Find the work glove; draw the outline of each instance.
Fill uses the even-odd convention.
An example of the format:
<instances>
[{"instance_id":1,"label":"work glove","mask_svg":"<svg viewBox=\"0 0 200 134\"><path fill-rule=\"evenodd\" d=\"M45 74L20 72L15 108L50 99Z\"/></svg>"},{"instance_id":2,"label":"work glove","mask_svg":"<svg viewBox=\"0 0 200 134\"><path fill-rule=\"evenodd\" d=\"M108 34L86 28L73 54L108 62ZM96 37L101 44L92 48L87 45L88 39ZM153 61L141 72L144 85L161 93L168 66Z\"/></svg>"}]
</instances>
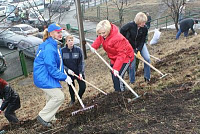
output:
<instances>
[{"instance_id":1,"label":"work glove","mask_svg":"<svg viewBox=\"0 0 200 134\"><path fill-rule=\"evenodd\" d=\"M95 53L96 49L91 46L90 49L92 53Z\"/></svg>"},{"instance_id":2,"label":"work glove","mask_svg":"<svg viewBox=\"0 0 200 134\"><path fill-rule=\"evenodd\" d=\"M70 76L66 76L68 77L64 80L70 85L72 84L72 80Z\"/></svg>"},{"instance_id":3,"label":"work glove","mask_svg":"<svg viewBox=\"0 0 200 134\"><path fill-rule=\"evenodd\" d=\"M74 72L70 69L68 69L68 74L74 76Z\"/></svg>"},{"instance_id":4,"label":"work glove","mask_svg":"<svg viewBox=\"0 0 200 134\"><path fill-rule=\"evenodd\" d=\"M195 31L194 35L196 36L197 34Z\"/></svg>"},{"instance_id":5,"label":"work glove","mask_svg":"<svg viewBox=\"0 0 200 134\"><path fill-rule=\"evenodd\" d=\"M119 73L117 70L113 69L113 73L115 77L116 76L120 74Z\"/></svg>"},{"instance_id":6,"label":"work glove","mask_svg":"<svg viewBox=\"0 0 200 134\"><path fill-rule=\"evenodd\" d=\"M140 55L140 51L138 51L136 57L140 59L141 57L142 59L141 53Z\"/></svg>"},{"instance_id":7,"label":"work glove","mask_svg":"<svg viewBox=\"0 0 200 134\"><path fill-rule=\"evenodd\" d=\"M79 74L78 79L80 80L84 79L83 78L82 74Z\"/></svg>"}]
</instances>

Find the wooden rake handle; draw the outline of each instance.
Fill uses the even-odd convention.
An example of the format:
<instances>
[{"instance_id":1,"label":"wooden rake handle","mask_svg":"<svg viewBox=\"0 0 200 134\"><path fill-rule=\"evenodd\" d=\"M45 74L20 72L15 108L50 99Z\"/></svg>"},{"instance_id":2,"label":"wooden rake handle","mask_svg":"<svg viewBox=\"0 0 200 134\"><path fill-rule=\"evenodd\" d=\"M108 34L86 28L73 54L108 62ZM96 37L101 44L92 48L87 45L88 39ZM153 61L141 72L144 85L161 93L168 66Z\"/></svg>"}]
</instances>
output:
<instances>
[{"instance_id":1,"label":"wooden rake handle","mask_svg":"<svg viewBox=\"0 0 200 134\"><path fill-rule=\"evenodd\" d=\"M79 95L78 94L78 93L75 88L73 84L71 82L71 85L70 85L75 93L75 94L77 97L80 103L84 110L85 106L82 101Z\"/></svg>"},{"instance_id":2,"label":"wooden rake handle","mask_svg":"<svg viewBox=\"0 0 200 134\"><path fill-rule=\"evenodd\" d=\"M157 69L152 65L142 58L137 56L137 55L138 54L134 53L136 57L142 61L149 66L154 70L163 76L165 76L162 72Z\"/></svg>"},{"instance_id":3,"label":"wooden rake handle","mask_svg":"<svg viewBox=\"0 0 200 134\"><path fill-rule=\"evenodd\" d=\"M81 80L93 87L101 92L105 95L107 95L107 93L106 93L100 89L98 88L94 85L90 83L82 78ZM75 74L73 75L78 78L79 78L79 76Z\"/></svg>"},{"instance_id":4,"label":"wooden rake handle","mask_svg":"<svg viewBox=\"0 0 200 134\"><path fill-rule=\"evenodd\" d=\"M71 83L70 85L75 93L75 94L77 97L80 103L84 110L85 106L82 101L79 95L78 94L78 93L75 88L73 84ZM64 72L67 76L68 77L67 73L66 72L64 68Z\"/></svg>"},{"instance_id":5,"label":"wooden rake handle","mask_svg":"<svg viewBox=\"0 0 200 134\"><path fill-rule=\"evenodd\" d=\"M117 75L118 78L124 83L127 88L128 86L128 89L137 97L135 98L139 98L139 95L135 92L134 91L122 78L121 76ZM104 62L111 71L113 71L113 69L101 56L95 51L94 53ZM87 45L91 48L91 47L88 43Z\"/></svg>"}]
</instances>

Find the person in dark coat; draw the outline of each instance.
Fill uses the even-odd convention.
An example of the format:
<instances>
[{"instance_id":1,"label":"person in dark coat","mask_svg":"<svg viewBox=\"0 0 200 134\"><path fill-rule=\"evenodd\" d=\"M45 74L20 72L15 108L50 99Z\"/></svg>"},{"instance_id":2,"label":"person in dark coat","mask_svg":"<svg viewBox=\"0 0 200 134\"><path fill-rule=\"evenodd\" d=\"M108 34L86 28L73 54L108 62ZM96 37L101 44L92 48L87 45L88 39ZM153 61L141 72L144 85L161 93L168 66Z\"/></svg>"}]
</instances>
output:
<instances>
[{"instance_id":1,"label":"person in dark coat","mask_svg":"<svg viewBox=\"0 0 200 134\"><path fill-rule=\"evenodd\" d=\"M186 19L185 19L181 21L180 21L179 25L180 23L180 27L176 35L176 39L179 39L179 36L182 35L180 34L184 32L184 37L187 37L188 35L189 29L191 29L193 33L193 34L197 35L198 34L194 31L193 27L195 23L196 25L198 22L198 20L190 19L192 18L188 18Z\"/></svg>"},{"instance_id":2,"label":"person in dark coat","mask_svg":"<svg viewBox=\"0 0 200 134\"><path fill-rule=\"evenodd\" d=\"M83 53L80 47L75 45L74 44L74 37L72 35L68 35L65 39L66 43L66 46L62 48L62 54L64 67L65 71L69 74L72 80L73 85L75 85L75 82L73 81L77 80L79 86L79 90L78 95L79 95L81 99L85 91L86 87L86 85L84 81L81 80L84 79L85 79L84 71L85 65L83 57ZM75 100L75 95L73 90L71 86L72 85L67 85L69 86L69 90L71 98L71 100L68 106L72 106L74 104ZM75 73L78 77L79 76L78 78L74 76Z\"/></svg>"},{"instance_id":3,"label":"person in dark coat","mask_svg":"<svg viewBox=\"0 0 200 134\"><path fill-rule=\"evenodd\" d=\"M122 27L120 31L121 34L128 39L128 40L133 48L135 53L137 53L137 57L143 57L149 64L150 62L150 56L145 42L146 40L147 35L148 31L148 28L146 27L147 17L144 13L140 12L136 14L134 21L128 23L123 26ZM136 60L136 58L135 57L134 60L131 64L129 71L129 73L130 83L134 83L135 81ZM144 64L144 78L147 83L150 81L150 67L146 64Z\"/></svg>"},{"instance_id":4,"label":"person in dark coat","mask_svg":"<svg viewBox=\"0 0 200 134\"><path fill-rule=\"evenodd\" d=\"M5 116L10 123L15 124L19 123L19 121L17 117L16 116L15 111L20 108L21 104L20 106L20 98L17 92L14 91L8 84L4 79L0 78L0 99L4 100L3 101L3 102L0 108L0 113L5 110Z\"/></svg>"}]
</instances>

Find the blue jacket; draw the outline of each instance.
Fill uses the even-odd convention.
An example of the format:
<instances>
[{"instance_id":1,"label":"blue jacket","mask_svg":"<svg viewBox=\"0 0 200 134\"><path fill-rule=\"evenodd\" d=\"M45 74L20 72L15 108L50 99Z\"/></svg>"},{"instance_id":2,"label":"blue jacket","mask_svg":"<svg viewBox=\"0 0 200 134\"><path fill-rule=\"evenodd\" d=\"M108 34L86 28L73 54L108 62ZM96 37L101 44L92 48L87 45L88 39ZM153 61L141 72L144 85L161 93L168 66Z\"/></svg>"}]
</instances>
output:
<instances>
[{"instance_id":1,"label":"blue jacket","mask_svg":"<svg viewBox=\"0 0 200 134\"><path fill-rule=\"evenodd\" d=\"M65 75L64 72L64 68L62 60L62 57L60 59L58 51L57 43L53 38L49 37L46 41L41 44L40 45L37 51L36 56L34 61L33 74L34 84L39 88L47 89L52 88L61 88L61 85L59 81L64 81L67 77L66 73ZM61 53L61 50L59 48L60 52ZM62 54L60 54L61 56L62 56Z\"/></svg>"},{"instance_id":2,"label":"blue jacket","mask_svg":"<svg viewBox=\"0 0 200 134\"><path fill-rule=\"evenodd\" d=\"M70 50L67 46L62 48L62 53L64 68L66 71L67 73L69 68L70 69L74 72L74 73L78 75L80 74L84 74L84 70L85 66L83 57L83 53L80 47L74 45L72 49Z\"/></svg>"}]
</instances>

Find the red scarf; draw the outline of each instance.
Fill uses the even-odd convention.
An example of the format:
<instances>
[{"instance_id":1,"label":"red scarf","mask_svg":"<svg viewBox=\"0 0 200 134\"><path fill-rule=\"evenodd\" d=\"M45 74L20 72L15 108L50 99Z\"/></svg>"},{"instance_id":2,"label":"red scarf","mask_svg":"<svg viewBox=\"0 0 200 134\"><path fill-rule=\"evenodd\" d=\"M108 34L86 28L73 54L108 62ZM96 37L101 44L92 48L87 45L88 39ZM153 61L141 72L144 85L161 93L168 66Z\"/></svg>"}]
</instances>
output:
<instances>
[{"instance_id":1,"label":"red scarf","mask_svg":"<svg viewBox=\"0 0 200 134\"><path fill-rule=\"evenodd\" d=\"M1 90L7 85L9 84L4 80L5 79L0 78L0 90Z\"/></svg>"}]
</instances>

